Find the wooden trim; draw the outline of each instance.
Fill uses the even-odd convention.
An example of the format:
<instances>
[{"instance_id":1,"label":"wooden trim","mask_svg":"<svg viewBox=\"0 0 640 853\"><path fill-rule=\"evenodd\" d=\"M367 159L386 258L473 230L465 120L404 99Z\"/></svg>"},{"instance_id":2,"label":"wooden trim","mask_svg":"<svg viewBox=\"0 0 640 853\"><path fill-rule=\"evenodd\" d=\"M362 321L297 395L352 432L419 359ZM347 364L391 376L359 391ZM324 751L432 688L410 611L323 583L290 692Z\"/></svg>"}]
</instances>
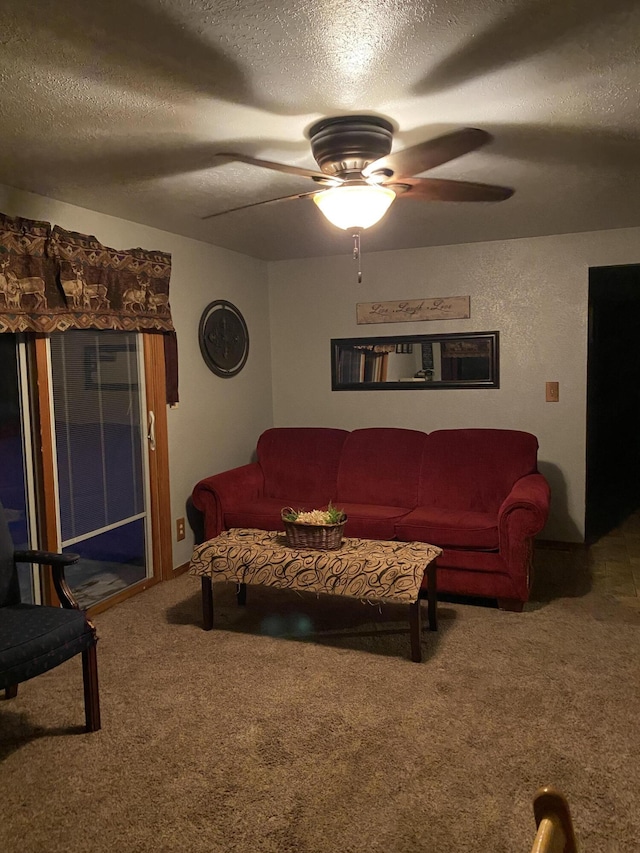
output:
<instances>
[{"instance_id":1,"label":"wooden trim","mask_svg":"<svg viewBox=\"0 0 640 853\"><path fill-rule=\"evenodd\" d=\"M164 346L163 335L147 333L143 335L147 411L153 411L155 418L155 450L149 449L149 467L153 540L153 556L154 574L164 581L173 578L172 533L169 470L167 414L165 375Z\"/></svg>"},{"instance_id":2,"label":"wooden trim","mask_svg":"<svg viewBox=\"0 0 640 853\"><path fill-rule=\"evenodd\" d=\"M33 382L30 382L32 397L33 450L36 486L36 496L39 548L56 553L59 549L56 518L56 473L52 413L49 384L49 362L47 336L35 334L29 355L33 369ZM54 588L51 573L40 569L40 579L43 603L57 606L61 603Z\"/></svg>"},{"instance_id":3,"label":"wooden trim","mask_svg":"<svg viewBox=\"0 0 640 853\"><path fill-rule=\"evenodd\" d=\"M534 543L536 549L571 551L584 551L588 546L583 542L569 542L557 540L548 540L536 539Z\"/></svg>"},{"instance_id":4,"label":"wooden trim","mask_svg":"<svg viewBox=\"0 0 640 853\"><path fill-rule=\"evenodd\" d=\"M190 562L186 562L173 569L173 577L177 577L187 572L190 566Z\"/></svg>"},{"instance_id":5,"label":"wooden trim","mask_svg":"<svg viewBox=\"0 0 640 853\"><path fill-rule=\"evenodd\" d=\"M101 613L133 596L145 591L159 583L161 579L158 577L150 577L128 587L88 608L87 613L90 619L97 614Z\"/></svg>"}]
</instances>

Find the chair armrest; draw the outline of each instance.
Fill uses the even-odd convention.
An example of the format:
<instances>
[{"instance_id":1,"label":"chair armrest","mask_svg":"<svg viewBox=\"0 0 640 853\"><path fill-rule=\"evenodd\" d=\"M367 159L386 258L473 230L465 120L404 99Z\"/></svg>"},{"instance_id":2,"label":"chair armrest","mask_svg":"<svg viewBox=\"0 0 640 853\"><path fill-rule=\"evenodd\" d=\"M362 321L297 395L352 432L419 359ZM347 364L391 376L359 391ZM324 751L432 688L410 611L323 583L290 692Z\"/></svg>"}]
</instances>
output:
<instances>
[{"instance_id":1,"label":"chair armrest","mask_svg":"<svg viewBox=\"0 0 640 853\"><path fill-rule=\"evenodd\" d=\"M82 609L79 604L67 582L64 573L64 565L58 564L50 564L51 566L54 586L63 608L68 609L74 609L78 610Z\"/></svg>"},{"instance_id":2,"label":"chair armrest","mask_svg":"<svg viewBox=\"0 0 640 853\"><path fill-rule=\"evenodd\" d=\"M77 563L81 559L79 555L71 553L50 552L35 550L14 551L14 562L20 562L35 563L41 565L47 565L51 567L54 586L63 608L81 610L80 606L66 580L64 570L66 566Z\"/></svg>"},{"instance_id":3,"label":"chair armrest","mask_svg":"<svg viewBox=\"0 0 640 853\"><path fill-rule=\"evenodd\" d=\"M578 848L573 823L569 806L565 796L558 790L550 786L546 786L537 790L533 803L534 816L538 831L531 853L545 853L545 851L562 850L566 853L577 853Z\"/></svg>"},{"instance_id":4,"label":"chair armrest","mask_svg":"<svg viewBox=\"0 0 640 853\"><path fill-rule=\"evenodd\" d=\"M14 551L14 562L24 562L49 565L59 565L64 566L73 564L78 562L80 558L78 554L69 553L51 552L36 550L27 550L23 551Z\"/></svg>"},{"instance_id":5,"label":"chair armrest","mask_svg":"<svg viewBox=\"0 0 640 853\"><path fill-rule=\"evenodd\" d=\"M216 537L224 527L224 512L231 509L241 508L257 499L263 494L264 480L262 469L258 463L251 463L212 476L199 481L194 488L192 494L193 506L204 514L204 535L207 540Z\"/></svg>"}]
</instances>

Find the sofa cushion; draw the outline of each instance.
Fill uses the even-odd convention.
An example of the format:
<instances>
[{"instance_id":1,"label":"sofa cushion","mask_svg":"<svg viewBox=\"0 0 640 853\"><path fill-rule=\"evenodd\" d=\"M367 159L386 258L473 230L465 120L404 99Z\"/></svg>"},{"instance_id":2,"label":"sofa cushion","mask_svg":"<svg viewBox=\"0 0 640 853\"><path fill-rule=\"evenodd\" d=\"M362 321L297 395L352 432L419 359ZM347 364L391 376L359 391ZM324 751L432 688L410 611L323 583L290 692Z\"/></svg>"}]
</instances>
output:
<instances>
[{"instance_id":1,"label":"sofa cushion","mask_svg":"<svg viewBox=\"0 0 640 853\"><path fill-rule=\"evenodd\" d=\"M395 533L396 526L400 520L410 512L410 508L391 507L362 504L341 504L340 508L344 510L348 518L344 532L345 536L360 538L390 540L396 538ZM281 511L284 505L280 499L260 498L247 503L244 508L226 511L224 515L224 528L256 528L264 530L285 530L281 518ZM305 509L320 508L292 501L289 505L296 509Z\"/></svg>"},{"instance_id":2,"label":"sofa cushion","mask_svg":"<svg viewBox=\"0 0 640 853\"><path fill-rule=\"evenodd\" d=\"M456 429L435 431L427 435L420 478L419 497L416 506L437 507L486 513L496 516L501 505L516 481L525 475L536 472L538 442L534 435L521 431L494 429Z\"/></svg>"},{"instance_id":3,"label":"sofa cushion","mask_svg":"<svg viewBox=\"0 0 640 853\"><path fill-rule=\"evenodd\" d=\"M280 499L282 506L290 504L294 500L304 502L307 508L316 508L335 498L338 467L342 448L348 432L340 429L324 428L274 428L266 431L260 436L257 447L257 458L264 474L264 497Z\"/></svg>"},{"instance_id":4,"label":"sofa cushion","mask_svg":"<svg viewBox=\"0 0 640 853\"><path fill-rule=\"evenodd\" d=\"M410 508L417 506L418 488L423 449L427 435L419 431L397 428L369 428L356 430L350 433L344 444L338 474L337 493L333 502L341 508L345 503L366 504Z\"/></svg>"},{"instance_id":5,"label":"sofa cushion","mask_svg":"<svg viewBox=\"0 0 640 853\"><path fill-rule=\"evenodd\" d=\"M467 510L455 510L437 507L422 506L412 511L398 522L395 529L397 538L404 541L422 541L442 547L450 547L481 550L491 550L499 548L497 514Z\"/></svg>"},{"instance_id":6,"label":"sofa cushion","mask_svg":"<svg viewBox=\"0 0 640 853\"><path fill-rule=\"evenodd\" d=\"M344 510L347 516L347 521L344 532L344 536L368 539L391 540L396 538L395 532L397 524L410 512L410 508L394 506L384 506L368 504L347 503L338 503L339 508Z\"/></svg>"}]
</instances>

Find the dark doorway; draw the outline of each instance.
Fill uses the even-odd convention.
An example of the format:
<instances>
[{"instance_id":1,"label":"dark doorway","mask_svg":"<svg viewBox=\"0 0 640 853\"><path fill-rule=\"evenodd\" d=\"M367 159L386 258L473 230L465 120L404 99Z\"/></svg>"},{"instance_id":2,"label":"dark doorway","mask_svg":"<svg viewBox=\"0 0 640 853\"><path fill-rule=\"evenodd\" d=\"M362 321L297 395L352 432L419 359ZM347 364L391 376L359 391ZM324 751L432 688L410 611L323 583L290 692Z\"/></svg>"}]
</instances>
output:
<instances>
[{"instance_id":1,"label":"dark doorway","mask_svg":"<svg viewBox=\"0 0 640 853\"><path fill-rule=\"evenodd\" d=\"M589 269L589 335L588 344L586 498L585 537L587 543L591 544L617 526L632 512L640 506L640 264Z\"/></svg>"}]
</instances>

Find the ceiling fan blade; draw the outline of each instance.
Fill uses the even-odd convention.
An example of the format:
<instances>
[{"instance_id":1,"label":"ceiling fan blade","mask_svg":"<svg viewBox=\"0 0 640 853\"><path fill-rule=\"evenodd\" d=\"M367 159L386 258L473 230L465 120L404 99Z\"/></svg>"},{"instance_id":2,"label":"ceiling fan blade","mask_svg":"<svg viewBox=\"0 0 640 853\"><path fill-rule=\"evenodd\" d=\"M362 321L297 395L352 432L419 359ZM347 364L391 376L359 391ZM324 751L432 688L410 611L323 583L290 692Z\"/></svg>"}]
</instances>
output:
<instances>
[{"instance_id":1,"label":"ceiling fan blade","mask_svg":"<svg viewBox=\"0 0 640 853\"><path fill-rule=\"evenodd\" d=\"M496 185L440 179L420 178L407 178L398 183L385 183L384 186L394 190L400 197L426 201L477 202L498 202L509 198L515 193L513 189Z\"/></svg>"},{"instance_id":2,"label":"ceiling fan blade","mask_svg":"<svg viewBox=\"0 0 640 853\"><path fill-rule=\"evenodd\" d=\"M342 183L340 178L327 175L321 172L272 161L264 160L237 153L222 152L218 152L216 156L261 167L288 174L311 178L315 181L319 183L335 185Z\"/></svg>"},{"instance_id":3,"label":"ceiling fan blade","mask_svg":"<svg viewBox=\"0 0 640 853\"><path fill-rule=\"evenodd\" d=\"M456 158L480 147L492 139L490 134L480 129L468 127L431 139L397 152L391 153L369 164L363 171L363 177L369 177L378 172L390 171L393 177L398 178L417 175Z\"/></svg>"},{"instance_id":4,"label":"ceiling fan blade","mask_svg":"<svg viewBox=\"0 0 640 853\"><path fill-rule=\"evenodd\" d=\"M304 193L300 193L253 203L218 212L201 217L202 220L206 220L238 211L274 203L295 199L300 199L313 196L318 193L315 191Z\"/></svg>"}]
</instances>

